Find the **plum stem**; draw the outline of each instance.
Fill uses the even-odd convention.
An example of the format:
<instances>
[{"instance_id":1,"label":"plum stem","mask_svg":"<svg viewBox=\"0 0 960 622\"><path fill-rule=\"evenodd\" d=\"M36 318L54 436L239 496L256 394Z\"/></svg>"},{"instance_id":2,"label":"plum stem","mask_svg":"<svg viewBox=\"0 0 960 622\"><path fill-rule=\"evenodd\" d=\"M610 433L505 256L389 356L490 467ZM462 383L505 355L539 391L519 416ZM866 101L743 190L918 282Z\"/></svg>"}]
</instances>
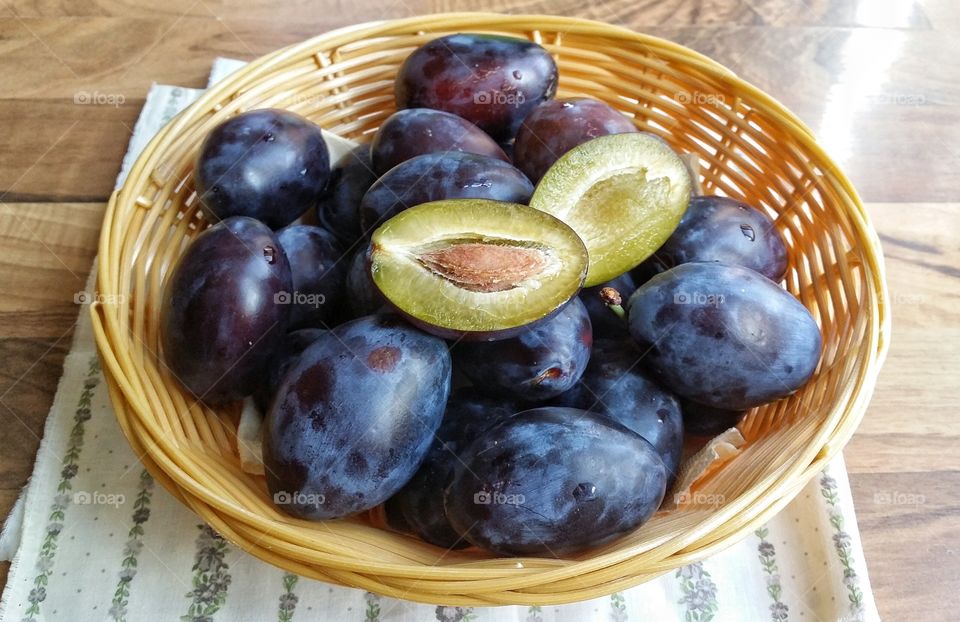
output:
<instances>
[{"instance_id":1,"label":"plum stem","mask_svg":"<svg viewBox=\"0 0 960 622\"><path fill-rule=\"evenodd\" d=\"M612 287L602 287L599 293L600 298L607 307L622 320L626 321L626 314L622 306L622 296L619 291Z\"/></svg>"}]
</instances>

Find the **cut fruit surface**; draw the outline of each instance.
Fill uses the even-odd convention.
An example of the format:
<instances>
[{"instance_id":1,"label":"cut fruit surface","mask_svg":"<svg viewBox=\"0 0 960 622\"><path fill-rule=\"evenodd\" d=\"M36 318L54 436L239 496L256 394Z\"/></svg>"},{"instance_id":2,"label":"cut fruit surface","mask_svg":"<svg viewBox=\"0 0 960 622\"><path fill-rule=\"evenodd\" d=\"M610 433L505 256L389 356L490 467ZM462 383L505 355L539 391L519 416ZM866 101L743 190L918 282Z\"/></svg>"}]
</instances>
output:
<instances>
[{"instance_id":1,"label":"cut fruit surface","mask_svg":"<svg viewBox=\"0 0 960 622\"><path fill-rule=\"evenodd\" d=\"M682 159L662 140L650 134L636 133L601 136L580 145L566 153L548 170L538 185L530 202L531 207L547 212L564 221L578 233L588 249L590 263L585 286L592 286L614 278L636 266L660 247L677 226L690 200L691 179Z\"/></svg>"},{"instance_id":2,"label":"cut fruit surface","mask_svg":"<svg viewBox=\"0 0 960 622\"><path fill-rule=\"evenodd\" d=\"M374 283L391 303L426 330L442 336L484 340L506 338L559 310L579 291L587 271L587 251L582 241L570 227L547 213L518 204L478 199L458 199L427 203L405 210L385 223L373 233L371 248L371 271Z\"/></svg>"}]
</instances>

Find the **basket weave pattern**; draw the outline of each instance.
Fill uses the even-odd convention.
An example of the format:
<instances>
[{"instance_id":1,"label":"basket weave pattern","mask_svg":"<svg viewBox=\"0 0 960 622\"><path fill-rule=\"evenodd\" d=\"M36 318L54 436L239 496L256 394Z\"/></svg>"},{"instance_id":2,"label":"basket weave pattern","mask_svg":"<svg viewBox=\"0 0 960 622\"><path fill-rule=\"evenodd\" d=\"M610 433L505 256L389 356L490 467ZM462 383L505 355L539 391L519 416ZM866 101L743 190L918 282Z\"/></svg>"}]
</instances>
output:
<instances>
[{"instance_id":1,"label":"basket weave pattern","mask_svg":"<svg viewBox=\"0 0 960 622\"><path fill-rule=\"evenodd\" d=\"M605 24L572 18L483 14L445 14L343 28L261 58L211 89L159 133L134 165L123 188L111 197L100 241L98 287L104 298L125 304L93 306L94 330L118 421L137 454L160 483L226 537L257 557L301 575L411 600L450 605L555 604L596 597L629 587L721 550L776 513L847 442L866 409L889 338L889 313L879 241L851 184L816 144L809 130L778 103L715 62L679 45ZM393 80L400 63L416 47L435 37L462 31L497 33L530 38L554 53L560 70L559 96L587 96L603 100L634 118L637 127L665 138L677 151L699 153L703 190L744 200L769 212L786 241L791 259L785 286L809 308L823 329L824 355L814 379L793 397L752 411L740 426L748 442L744 450L696 489L720 505L685 505L683 510L659 514L633 534L574 559L499 559L475 550L449 552L379 527L366 517L320 523L301 522L278 511L270 502L263 479L240 471L235 444L237 410L211 411L182 391L158 358L158 312L165 279L191 239L205 226L191 180L192 162L204 135L219 122L252 108L281 107L298 112L336 134L365 142L394 108Z\"/></svg>"}]
</instances>

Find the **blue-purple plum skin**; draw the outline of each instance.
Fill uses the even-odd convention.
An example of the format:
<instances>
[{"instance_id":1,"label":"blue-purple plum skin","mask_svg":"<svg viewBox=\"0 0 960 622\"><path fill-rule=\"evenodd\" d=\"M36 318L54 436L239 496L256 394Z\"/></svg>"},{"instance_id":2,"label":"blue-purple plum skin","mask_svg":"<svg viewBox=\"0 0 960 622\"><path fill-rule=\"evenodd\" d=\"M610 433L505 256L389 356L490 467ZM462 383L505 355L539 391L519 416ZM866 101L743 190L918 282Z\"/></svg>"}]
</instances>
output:
<instances>
[{"instance_id":1,"label":"blue-purple plum skin","mask_svg":"<svg viewBox=\"0 0 960 622\"><path fill-rule=\"evenodd\" d=\"M263 223L247 217L231 217L223 220L201 233L184 252L165 286L160 315L160 332L164 362L176 378L197 398L211 405L223 404L252 394L285 334L289 321L289 305L277 304L277 295L290 290L292 283L290 267L274 233Z\"/></svg>"},{"instance_id":2,"label":"blue-purple plum skin","mask_svg":"<svg viewBox=\"0 0 960 622\"><path fill-rule=\"evenodd\" d=\"M648 441L611 419L574 408L543 407L519 413L481 434L468 448L463 463L458 466L445 494L445 511L453 529L475 545L499 555L557 557L570 556L629 533L649 519L661 504L666 488L667 470Z\"/></svg>"},{"instance_id":3,"label":"blue-purple plum skin","mask_svg":"<svg viewBox=\"0 0 960 622\"><path fill-rule=\"evenodd\" d=\"M392 168L373 184L362 199L360 212L362 229L368 236L376 227L403 210L423 203L445 199L475 198L527 204L533 192L533 185L519 170L503 160L464 152L423 154L405 161Z\"/></svg>"},{"instance_id":4,"label":"blue-purple plum skin","mask_svg":"<svg viewBox=\"0 0 960 622\"><path fill-rule=\"evenodd\" d=\"M211 131L202 144L195 170L195 187L204 212L213 223L231 216L245 216L257 219L274 229L282 228L315 206L327 183L330 173L329 153L320 128L308 120L292 112L273 109L262 109L240 114L220 124Z\"/></svg>"},{"instance_id":5,"label":"blue-purple plum skin","mask_svg":"<svg viewBox=\"0 0 960 622\"><path fill-rule=\"evenodd\" d=\"M349 249L363 236L360 221L360 204L364 195L377 179L378 175L374 172L369 145L359 145L341 158L331 170L329 181L319 200L317 207L318 221L329 231L335 235L343 247Z\"/></svg>"},{"instance_id":6,"label":"blue-purple plum skin","mask_svg":"<svg viewBox=\"0 0 960 622\"><path fill-rule=\"evenodd\" d=\"M786 272L788 261L786 246L772 219L762 212L745 203L730 198L710 195L692 197L688 207L676 230L660 248L635 271L636 275L643 274L648 277L638 281L638 285L654 275L681 264L695 262L715 262L739 265L753 270L774 281L780 281Z\"/></svg>"},{"instance_id":7,"label":"blue-purple plum skin","mask_svg":"<svg viewBox=\"0 0 960 622\"><path fill-rule=\"evenodd\" d=\"M385 503L385 510L388 523L395 528L414 533L427 542L447 549L464 548L470 544L449 525L443 505L443 495L465 450L482 432L517 412L518 408L515 403L484 396L471 387L462 387L451 395L439 429L423 464L407 485Z\"/></svg>"},{"instance_id":8,"label":"blue-purple plum skin","mask_svg":"<svg viewBox=\"0 0 960 622\"><path fill-rule=\"evenodd\" d=\"M724 410L743 410L789 396L806 383L814 372L820 359L822 340L818 326L809 311L792 295L755 271L739 266L709 262L683 264L654 277L635 292L629 303L629 328L632 338L648 353L644 356L660 383L686 399Z\"/></svg>"},{"instance_id":9,"label":"blue-purple plum skin","mask_svg":"<svg viewBox=\"0 0 960 622\"><path fill-rule=\"evenodd\" d=\"M677 476L683 451L683 418L679 400L670 392L661 387L642 366L642 354L631 342L600 339L595 341L591 360L579 382L571 389L555 399L558 405L577 408L609 417L642 436L653 446L664 463L672 479Z\"/></svg>"},{"instance_id":10,"label":"blue-purple plum skin","mask_svg":"<svg viewBox=\"0 0 960 622\"><path fill-rule=\"evenodd\" d=\"M573 387L580 378L589 361L593 341L590 319L585 306L578 298L574 298L556 314L513 337L490 342L459 342L452 349L457 368L480 390L493 396L526 401L540 401L554 397Z\"/></svg>"},{"instance_id":11,"label":"blue-purple plum skin","mask_svg":"<svg viewBox=\"0 0 960 622\"><path fill-rule=\"evenodd\" d=\"M291 307L290 327L294 329L313 327L327 328L334 323L337 307L341 304L348 264L342 258L343 252L335 237L323 228L307 225L293 224L277 232L277 237L289 261L292 277L292 288L287 299Z\"/></svg>"},{"instance_id":12,"label":"blue-purple plum skin","mask_svg":"<svg viewBox=\"0 0 960 622\"><path fill-rule=\"evenodd\" d=\"M395 83L396 108L430 108L453 113L475 124L498 142L508 141L514 137L523 119L540 103L555 96L558 80L557 65L545 48L527 40L501 36L461 33L434 39L416 49L404 62L398 72Z\"/></svg>"},{"instance_id":13,"label":"blue-purple plum skin","mask_svg":"<svg viewBox=\"0 0 960 622\"><path fill-rule=\"evenodd\" d=\"M432 153L467 152L486 156L509 162L508 157L492 138L472 123L451 113L425 108L411 108L398 111L389 117L380 127L371 144L372 161L375 169L381 175L402 162L417 156Z\"/></svg>"},{"instance_id":14,"label":"blue-purple plum skin","mask_svg":"<svg viewBox=\"0 0 960 622\"><path fill-rule=\"evenodd\" d=\"M417 330L396 316L378 315L361 318L334 328L310 345L286 374L266 418L263 435L264 461L268 488L279 508L296 517L315 520L340 518L375 507L400 490L417 471L438 429L451 387L451 361L444 341Z\"/></svg>"}]
</instances>

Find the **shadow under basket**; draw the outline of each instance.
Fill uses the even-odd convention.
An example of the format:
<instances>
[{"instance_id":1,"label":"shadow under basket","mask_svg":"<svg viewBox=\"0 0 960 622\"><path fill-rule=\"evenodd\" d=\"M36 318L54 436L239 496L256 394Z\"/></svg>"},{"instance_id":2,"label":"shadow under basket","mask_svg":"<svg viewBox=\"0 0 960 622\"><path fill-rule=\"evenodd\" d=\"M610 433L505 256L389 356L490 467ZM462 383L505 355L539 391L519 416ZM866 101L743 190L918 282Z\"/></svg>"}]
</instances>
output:
<instances>
[{"instance_id":1,"label":"shadow under basket","mask_svg":"<svg viewBox=\"0 0 960 622\"><path fill-rule=\"evenodd\" d=\"M779 511L849 440L867 407L889 340L890 321L880 242L851 183L818 145L808 129L779 103L712 60L677 44L598 22L553 16L459 13L364 24L336 30L260 58L216 85L159 132L132 167L125 185L110 198L99 245L98 299L123 303L91 306L96 340L119 425L149 471L173 495L232 542L260 559L300 575L409 600L448 605L550 605L598 597L644 582L729 547ZM159 361L158 316L165 281L189 242L205 227L192 182L193 161L204 136L219 123L250 108L287 107L341 136L364 142L394 110L393 82L399 65L412 50L433 38L459 32L497 33L530 39L548 48L560 68L559 97L589 96L606 102L632 118L639 129L659 135L678 151L699 154L700 181L706 194L727 194L768 212L786 241L790 260L784 286L810 310L822 329L824 345L820 366L809 384L789 398L751 411L739 426L746 443L738 454L697 484L693 502L657 515L635 532L572 559L498 558L478 550L447 551L381 527L368 516L317 523L293 519L274 508L262 478L241 471L236 448L237 408L211 410L190 398Z\"/></svg>"}]
</instances>

